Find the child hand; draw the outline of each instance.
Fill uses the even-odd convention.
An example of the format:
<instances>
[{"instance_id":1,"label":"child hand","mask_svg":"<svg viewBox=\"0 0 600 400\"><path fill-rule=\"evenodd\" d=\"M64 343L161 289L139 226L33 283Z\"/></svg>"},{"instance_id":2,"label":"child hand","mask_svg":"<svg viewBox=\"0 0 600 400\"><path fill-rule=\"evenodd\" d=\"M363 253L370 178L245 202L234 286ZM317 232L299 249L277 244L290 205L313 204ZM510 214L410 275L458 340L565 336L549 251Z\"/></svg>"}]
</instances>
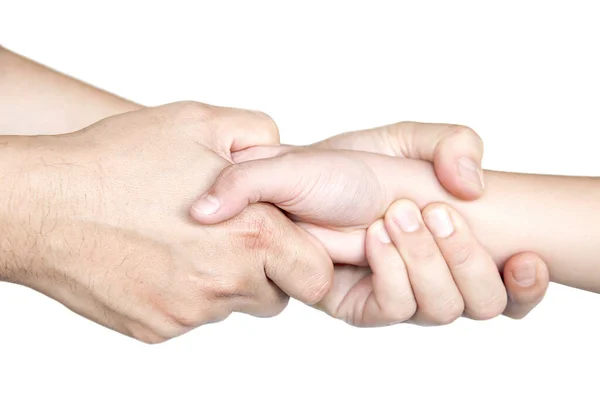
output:
<instances>
[{"instance_id":1,"label":"child hand","mask_svg":"<svg viewBox=\"0 0 600 400\"><path fill-rule=\"evenodd\" d=\"M321 304L322 309L337 317L359 325L374 325L408 319L412 307L402 306L403 314L390 317L388 312L376 312L377 299L371 295L391 290L396 296L400 293L399 289L376 289L377 278L383 276L383 282L399 282L397 269L393 269L397 279L387 277L385 271L377 273L374 265L372 278L368 269L355 267L375 263L364 250L373 247L365 244L366 228L385 215L389 205L397 198L413 198L422 207L433 201L444 199L447 195L434 178L433 171L429 163L361 152L320 150L286 147L282 148L256 148L247 150L240 159L252 160L233 165L224 170L215 183L192 211L193 217L203 223L218 223L239 214L248 204L261 201L273 203L287 212L291 218L314 235L324 244L335 263L353 265L336 268L334 288ZM471 244L468 250L477 256L476 269L466 274L467 282L461 290L455 285L450 271L440 251L432 252L435 242L424 226L413 249L429 248L429 254L426 258L435 268L423 278L417 278L416 287L430 288L421 295L415 295L413 301L423 312L416 317L416 321L429 324L443 324L461 315L465 306L470 316L480 319L491 318L506 309L506 291L493 260L465 227L457 237ZM409 264L419 270L423 261L411 260ZM480 286L481 276L485 277L483 291L467 288ZM349 300L343 308L341 299L347 296ZM273 149L279 153L275 158L265 158L272 155ZM469 293L466 299L461 298L462 290ZM399 192L398 181L403 183ZM363 278L372 285L362 283Z\"/></svg>"}]
</instances>

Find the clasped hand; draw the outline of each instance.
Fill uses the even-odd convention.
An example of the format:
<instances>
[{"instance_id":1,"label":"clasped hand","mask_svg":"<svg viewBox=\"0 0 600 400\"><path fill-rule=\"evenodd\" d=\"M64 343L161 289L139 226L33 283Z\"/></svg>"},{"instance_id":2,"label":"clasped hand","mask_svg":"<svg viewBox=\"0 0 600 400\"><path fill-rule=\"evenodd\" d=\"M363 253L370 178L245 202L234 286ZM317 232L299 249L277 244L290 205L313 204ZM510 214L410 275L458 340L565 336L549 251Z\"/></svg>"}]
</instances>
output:
<instances>
[{"instance_id":1,"label":"clasped hand","mask_svg":"<svg viewBox=\"0 0 600 400\"><path fill-rule=\"evenodd\" d=\"M54 136L6 137L2 159L8 196L2 196L4 228L12 232L10 241L0 241L6 264L0 271L0 278L26 285L59 301L72 310L110 328L149 343L163 342L201 325L221 320L236 311L266 318L282 312L290 296L355 325L374 326L406 321L428 324L445 324L462 315L483 320L502 313L521 318L542 299L549 280L544 262L531 253L518 254L504 265L503 276L457 211L442 202L448 199L474 200L483 194L480 166L482 147L477 135L465 128L447 125L406 123L337 136L303 149L280 145L277 127L267 115L257 112L185 102L138 110L105 119L78 132ZM514 272L528 263L539 269L536 282L521 283Z\"/></svg>"},{"instance_id":2,"label":"clasped hand","mask_svg":"<svg viewBox=\"0 0 600 400\"><path fill-rule=\"evenodd\" d=\"M331 315L358 326L376 326L408 321L424 325L447 324L462 315L476 319L489 319L507 311L508 300L507 291L495 262L471 231L468 224L455 209L444 203L450 196L437 181L433 165L428 162L397 157L389 146L389 137L381 147L367 147L368 151L335 149L336 141L331 139L326 146L301 147L281 146L254 147L234 154L235 163L222 171L216 182L196 203L191 211L192 217L204 224L220 223L236 215L249 204L268 201L285 211L290 218L321 241L336 265L333 286L316 306ZM464 197L475 197L482 188L482 174L475 165L469 165L466 174L445 174L443 162L453 164L452 156L442 155L437 168L446 179L447 185ZM447 146L471 140L477 145L474 134L464 128L421 124L412 126L425 140L428 131L438 133L441 144L445 138ZM504 272L508 289L518 292L508 271L522 263L538 261L533 254L525 253L513 258ZM353 135L373 138L373 132L360 132ZM359 140L349 147L361 150L364 146Z\"/></svg>"}]
</instances>

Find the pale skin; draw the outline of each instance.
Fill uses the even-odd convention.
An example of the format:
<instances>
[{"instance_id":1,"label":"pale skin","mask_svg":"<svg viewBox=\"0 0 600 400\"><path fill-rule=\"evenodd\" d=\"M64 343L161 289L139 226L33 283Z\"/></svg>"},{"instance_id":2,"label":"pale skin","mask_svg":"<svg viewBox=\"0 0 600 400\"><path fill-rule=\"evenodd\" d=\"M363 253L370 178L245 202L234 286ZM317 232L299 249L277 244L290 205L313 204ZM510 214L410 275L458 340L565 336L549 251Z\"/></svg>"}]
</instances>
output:
<instances>
[{"instance_id":1,"label":"pale skin","mask_svg":"<svg viewBox=\"0 0 600 400\"><path fill-rule=\"evenodd\" d=\"M206 224L221 222L235 215L248 204L263 202L276 204L324 243L334 262L360 266L370 264L373 270L372 277L357 266L344 274L320 305L329 313L362 325L378 318L384 308L397 320L437 321L448 315L450 320L464 312L477 318L485 317L504 302L500 282L488 273L504 263L510 255L531 248L546 260L553 282L600 293L600 272L597 254L600 238L597 228L600 220L596 211L600 196L600 180L593 178L532 175L486 171L486 193L474 202L460 201L450 196L434 178L434 171L430 163L365 152L276 146L249 149L236 155L236 163L224 170L212 188L190 210L195 219ZM377 260L387 253L399 267L386 269ZM275 171L267 181L259 178L266 170ZM351 204L347 200L348 192L360 200ZM404 292L393 291L391 286L404 288Z\"/></svg>"},{"instance_id":2,"label":"pale skin","mask_svg":"<svg viewBox=\"0 0 600 400\"><path fill-rule=\"evenodd\" d=\"M219 320L236 311L259 316L274 316L285 307L288 294L308 304L321 303L332 284L330 260L321 244L286 219L274 208L262 204L223 226L204 228L188 226L184 219L186 203L191 204L198 190L206 189L221 170L235 160L231 157L246 148L279 143L276 126L265 114L188 102L148 109L58 73L0 48L0 133L14 135L2 137L0 172L11 191L3 191L1 224L2 231L0 279L32 287L56 299L78 313L118 331L148 342L161 342L202 324ZM476 135L443 141L419 127L414 133L424 141L409 156L435 159L439 179L453 195L469 201L480 196L483 189L476 181L463 179L449 168L453 158L466 157L480 162L482 152ZM520 319L543 298L548 280L544 263L533 253L521 253L508 260L503 279L511 299L507 307L497 311ZM317 147L347 148L350 143L370 151L378 136L357 132L333 138ZM517 284L512 273L533 264L539 271L527 287ZM186 259L187 252L202 263L180 263L160 256L157 243ZM166 210L184 213L169 221L148 219L145 215L164 215ZM214 275L208 267L215 262L239 266ZM165 156L185 174L170 175L168 162L160 162ZM239 239L246 254L222 248L226 242L239 247ZM395 254L378 261L376 265L395 265ZM198 248L180 248L181 243L189 242L191 233ZM148 263L141 253L152 259L152 268L126 267ZM143 148L149 150L133 157L125 149ZM100 119L136 110L140 111L93 124ZM387 143L402 144L401 137L391 136ZM297 266L285 273L278 265ZM147 303L160 292L162 301ZM395 152L397 146L392 144L385 152ZM81 237L94 237L98 240L81 241ZM153 202L164 206L158 213ZM194 161L186 155L195 150ZM129 233L144 232L137 238ZM174 132L190 132L182 137ZM211 249L220 248L218 257ZM177 292L165 289L175 285ZM198 130L199 122L207 128ZM179 190L165 190L176 185ZM123 207L133 202L137 207ZM146 285L134 284L141 279Z\"/></svg>"}]
</instances>

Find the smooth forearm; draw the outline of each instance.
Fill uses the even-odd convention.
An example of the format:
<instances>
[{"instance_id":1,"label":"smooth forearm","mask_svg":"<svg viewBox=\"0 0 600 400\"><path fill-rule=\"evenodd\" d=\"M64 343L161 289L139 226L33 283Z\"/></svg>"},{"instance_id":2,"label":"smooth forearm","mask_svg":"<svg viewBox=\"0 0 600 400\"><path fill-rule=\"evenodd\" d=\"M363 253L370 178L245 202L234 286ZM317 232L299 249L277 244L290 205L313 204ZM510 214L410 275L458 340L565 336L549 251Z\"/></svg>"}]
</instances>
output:
<instances>
[{"instance_id":1,"label":"smooth forearm","mask_svg":"<svg viewBox=\"0 0 600 400\"><path fill-rule=\"evenodd\" d=\"M0 133L7 134L31 135L52 134L70 132L83 128L103 118L140 108L139 105L55 71L0 47Z\"/></svg>"},{"instance_id":2,"label":"smooth forearm","mask_svg":"<svg viewBox=\"0 0 600 400\"><path fill-rule=\"evenodd\" d=\"M498 264L502 265L510 256L523 251L537 252L549 265L552 281L600 293L600 180L593 178L549 176L485 171L486 191L481 199L470 202L461 201L448 194L439 184L430 163L415 162L418 168L406 168L406 160L396 160L394 170L389 164L386 169L395 173L392 177L389 172L386 180L394 183L388 186L390 201L403 197L415 200L421 207L436 201L446 202L456 208L468 221L476 236L488 250Z\"/></svg>"},{"instance_id":3,"label":"smooth forearm","mask_svg":"<svg viewBox=\"0 0 600 400\"><path fill-rule=\"evenodd\" d=\"M532 251L538 253L549 265L552 281L583 289L600 292L600 180L593 178L549 176L494 172L488 171L486 175L487 189L483 198L473 203L460 203L456 206L468 220L476 235L489 250L498 263L502 263L512 255L522 251Z\"/></svg>"}]
</instances>

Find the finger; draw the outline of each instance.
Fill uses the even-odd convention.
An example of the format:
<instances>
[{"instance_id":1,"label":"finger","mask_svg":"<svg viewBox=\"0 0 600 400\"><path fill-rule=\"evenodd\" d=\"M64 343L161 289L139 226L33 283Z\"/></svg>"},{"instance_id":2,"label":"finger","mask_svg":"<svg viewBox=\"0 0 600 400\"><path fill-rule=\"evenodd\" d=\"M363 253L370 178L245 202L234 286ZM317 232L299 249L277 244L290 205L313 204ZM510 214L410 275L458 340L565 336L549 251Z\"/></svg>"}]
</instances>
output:
<instances>
[{"instance_id":1,"label":"finger","mask_svg":"<svg viewBox=\"0 0 600 400\"><path fill-rule=\"evenodd\" d=\"M321 244L312 236L283 217L282 223L277 225L278 229L271 240L265 253L265 275L286 294L306 304L310 305L320 302L327 293L333 282L333 264Z\"/></svg>"},{"instance_id":2,"label":"finger","mask_svg":"<svg viewBox=\"0 0 600 400\"><path fill-rule=\"evenodd\" d=\"M433 162L438 180L448 191L457 197L466 200L478 199L483 193L484 187L483 171L481 165L483 154L483 143L478 135L470 128L458 125L406 122L390 125L387 131L390 138L402 152L405 157L419 159Z\"/></svg>"},{"instance_id":3,"label":"finger","mask_svg":"<svg viewBox=\"0 0 600 400\"><path fill-rule=\"evenodd\" d=\"M504 279L504 283L508 292L508 304L504 314L515 319L520 319L524 317L534 308L539 304L544 297L549 285L549 271L547 265L539 256L534 253L527 252L518 254L512 257L505 263L503 273Z\"/></svg>"},{"instance_id":4,"label":"finger","mask_svg":"<svg viewBox=\"0 0 600 400\"><path fill-rule=\"evenodd\" d=\"M346 264L356 266L368 267L368 264L365 253L365 229L354 230L347 232L324 228L320 226L308 223L296 222L297 225L308 232L320 241L325 248L329 256L334 264Z\"/></svg>"},{"instance_id":5,"label":"finger","mask_svg":"<svg viewBox=\"0 0 600 400\"><path fill-rule=\"evenodd\" d=\"M278 128L273 119L268 115L259 111L222 107L217 107L218 112L215 115L213 122L215 131L216 131L220 142L224 147L228 154L242 150L253 146L266 145L278 145L280 140Z\"/></svg>"},{"instance_id":6,"label":"finger","mask_svg":"<svg viewBox=\"0 0 600 400\"><path fill-rule=\"evenodd\" d=\"M279 145L279 132L276 124L267 114L257 111L226 107L222 107L191 101L182 101L160 106L171 110L170 116L177 118L181 123L182 131L194 136L198 142L212 149L226 159L231 160L231 152L239 151L252 146L263 145Z\"/></svg>"},{"instance_id":7,"label":"finger","mask_svg":"<svg viewBox=\"0 0 600 400\"><path fill-rule=\"evenodd\" d=\"M472 200L480 197L483 193L484 188L483 171L481 165L483 154L483 144L479 136L471 129L464 126L448 124L405 122L401 122L371 129L345 133L328 139L314 145L316 147L367 151L429 161L434 163L437 176L442 185L451 193L457 197L466 200Z\"/></svg>"},{"instance_id":8,"label":"finger","mask_svg":"<svg viewBox=\"0 0 600 400\"><path fill-rule=\"evenodd\" d=\"M292 155L273 158L256 160L229 166L222 171L211 188L197 200L190 210L191 216L198 221L205 224L213 224L227 220L237 215L250 204L261 202L267 202L276 204L283 203L298 196L305 187L310 186L306 184L306 177L313 176L307 171L305 163Z\"/></svg>"},{"instance_id":9,"label":"finger","mask_svg":"<svg viewBox=\"0 0 600 400\"><path fill-rule=\"evenodd\" d=\"M498 316L505 310L507 302L507 294L496 265L488 253L473 235L464 219L452 208L444 204L436 203L427 206L423 211L424 220L429 230L433 235L438 246L450 270L465 303L465 315L473 319L482 320L488 319Z\"/></svg>"},{"instance_id":10,"label":"finger","mask_svg":"<svg viewBox=\"0 0 600 400\"><path fill-rule=\"evenodd\" d=\"M240 312L261 318L273 317L281 313L286 307L289 302L289 296L284 293L277 285L270 281L260 286L260 291L254 295L251 299L243 299L240 305L236 307L235 311Z\"/></svg>"},{"instance_id":11,"label":"finger","mask_svg":"<svg viewBox=\"0 0 600 400\"><path fill-rule=\"evenodd\" d=\"M411 318L417 310L417 304L413 294L405 263L387 233L383 220L378 220L370 226L367 232L365 243L367 258L372 271L372 292L365 304L363 323L368 326L388 325L405 321Z\"/></svg>"},{"instance_id":12,"label":"finger","mask_svg":"<svg viewBox=\"0 0 600 400\"><path fill-rule=\"evenodd\" d=\"M297 151L301 148L299 146L285 145L264 145L262 146L255 146L242 150L232 153L232 158L235 163L239 163L249 161L263 159L267 158L271 158L282 155L292 151Z\"/></svg>"},{"instance_id":13,"label":"finger","mask_svg":"<svg viewBox=\"0 0 600 400\"><path fill-rule=\"evenodd\" d=\"M428 325L432 324L441 325L449 323L462 315L464 308L463 299L437 246L430 233L424 225L419 208L409 200L399 200L391 205L385 216L385 226L407 267L408 274L418 306L417 311L413 319L416 323Z\"/></svg>"}]
</instances>

